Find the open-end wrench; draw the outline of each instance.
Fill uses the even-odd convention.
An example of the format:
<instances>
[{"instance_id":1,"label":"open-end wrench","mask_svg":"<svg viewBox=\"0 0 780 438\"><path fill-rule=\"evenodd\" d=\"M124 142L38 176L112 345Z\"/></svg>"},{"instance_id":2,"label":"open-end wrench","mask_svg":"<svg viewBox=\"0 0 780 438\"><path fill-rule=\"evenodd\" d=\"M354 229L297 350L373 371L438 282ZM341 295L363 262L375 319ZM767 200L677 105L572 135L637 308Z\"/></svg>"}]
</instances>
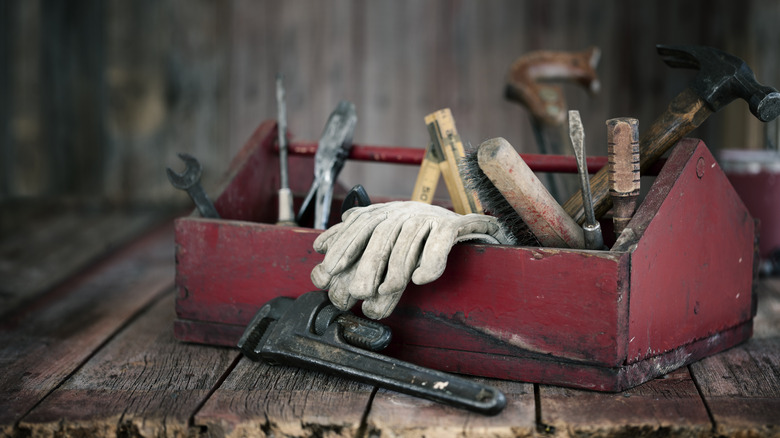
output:
<instances>
[{"instance_id":1,"label":"open-end wrench","mask_svg":"<svg viewBox=\"0 0 780 438\"><path fill-rule=\"evenodd\" d=\"M338 375L404 393L489 415L497 414L504 408L506 401L504 394L495 388L442 372L429 369L381 355L375 352L388 344L390 339L390 329L379 323L359 318L348 312L340 311L328 301L327 294L321 291L307 292L295 300L285 297L278 297L265 304L257 313L245 331L238 345L248 358L255 360L264 360L274 364L292 365Z\"/></svg>"},{"instance_id":2,"label":"open-end wrench","mask_svg":"<svg viewBox=\"0 0 780 438\"><path fill-rule=\"evenodd\" d=\"M186 163L186 168L184 172L180 174L175 172L170 168L166 168L167 175L170 182L175 188L186 191L193 201L202 216L208 218L220 218L219 214L211 201L206 194L200 183L200 179L202 171L202 167L198 160L189 154L179 152L178 156Z\"/></svg>"}]
</instances>

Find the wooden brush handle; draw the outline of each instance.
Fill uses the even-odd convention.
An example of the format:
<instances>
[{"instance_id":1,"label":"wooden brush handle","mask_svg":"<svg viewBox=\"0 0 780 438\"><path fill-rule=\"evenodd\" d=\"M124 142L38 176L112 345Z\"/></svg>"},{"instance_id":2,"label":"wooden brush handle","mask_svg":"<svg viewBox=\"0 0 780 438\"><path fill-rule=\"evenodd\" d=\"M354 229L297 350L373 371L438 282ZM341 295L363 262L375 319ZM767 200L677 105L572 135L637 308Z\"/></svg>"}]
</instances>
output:
<instances>
[{"instance_id":1,"label":"wooden brush handle","mask_svg":"<svg viewBox=\"0 0 780 438\"><path fill-rule=\"evenodd\" d=\"M700 125L712 112L700 98L690 89L686 89L673 99L663 114L653 122L649 129L642 134L639 140L640 158L640 170L644 171L653 164L668 150L687 134ZM594 205L595 214L597 219L609 210L612 205L612 201L609 195L608 167L604 167L591 177L591 189ZM585 218L582 195L578 190L562 207L577 223L582 224Z\"/></svg>"},{"instance_id":2,"label":"wooden brush handle","mask_svg":"<svg viewBox=\"0 0 780 438\"><path fill-rule=\"evenodd\" d=\"M613 220L615 236L619 236L630 220L633 215L640 190L640 159L638 133L638 120L633 118L615 118L607 121L609 191L614 206L613 211Z\"/></svg>"},{"instance_id":3,"label":"wooden brush handle","mask_svg":"<svg viewBox=\"0 0 780 438\"><path fill-rule=\"evenodd\" d=\"M542 183L511 145L504 138L494 138L481 143L478 152L478 165L495 187L523 220L543 246L562 248L585 248L583 229L571 219L546 189Z\"/></svg>"}]
</instances>

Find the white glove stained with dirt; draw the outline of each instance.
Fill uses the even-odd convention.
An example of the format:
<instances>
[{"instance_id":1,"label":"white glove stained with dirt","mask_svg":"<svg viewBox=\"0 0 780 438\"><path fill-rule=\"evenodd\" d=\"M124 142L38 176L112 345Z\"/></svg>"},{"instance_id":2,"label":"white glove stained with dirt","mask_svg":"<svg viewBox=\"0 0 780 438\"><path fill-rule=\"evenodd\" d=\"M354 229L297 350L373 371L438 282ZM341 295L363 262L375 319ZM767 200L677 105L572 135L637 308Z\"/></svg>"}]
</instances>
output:
<instances>
[{"instance_id":1,"label":"white glove stained with dirt","mask_svg":"<svg viewBox=\"0 0 780 438\"><path fill-rule=\"evenodd\" d=\"M348 310L359 300L364 300L362 310L367 317L378 319L388 316L395 307L410 280L419 285L430 283L441 276L446 266L447 257L453 245L461 241L470 240L496 244L513 244L514 240L510 233L492 216L477 214L461 215L441 207L413 201L400 201L349 209L342 217L342 222L328 229L316 239L313 246L315 251L326 254L324 260L311 271L311 278L314 285L329 292L329 298L339 309Z\"/></svg>"}]
</instances>

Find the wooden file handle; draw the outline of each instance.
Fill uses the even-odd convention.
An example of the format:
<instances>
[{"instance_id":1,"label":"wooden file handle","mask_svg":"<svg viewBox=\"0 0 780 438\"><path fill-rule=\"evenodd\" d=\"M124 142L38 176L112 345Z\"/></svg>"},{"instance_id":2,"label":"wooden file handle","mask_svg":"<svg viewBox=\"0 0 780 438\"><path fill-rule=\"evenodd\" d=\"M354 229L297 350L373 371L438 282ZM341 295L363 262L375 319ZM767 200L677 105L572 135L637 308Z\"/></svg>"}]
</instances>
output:
<instances>
[{"instance_id":1,"label":"wooden file handle","mask_svg":"<svg viewBox=\"0 0 780 438\"><path fill-rule=\"evenodd\" d=\"M613 204L613 222L615 235L619 236L630 220L633 215L640 190L640 158L638 138L638 120L633 118L614 118L606 121L607 131L609 178L609 189Z\"/></svg>"},{"instance_id":2,"label":"wooden file handle","mask_svg":"<svg viewBox=\"0 0 780 438\"><path fill-rule=\"evenodd\" d=\"M639 140L640 158L640 168L642 172L646 170L660 158L668 150L687 134L700 125L713 112L691 89L686 89L673 99L663 114L655 120L648 130L644 131ZM612 207L612 201L609 195L609 186L608 167L604 167L591 177L591 190L596 218L603 216ZM585 216L582 198L582 194L578 190L563 206L564 210L580 225L584 222Z\"/></svg>"}]
</instances>

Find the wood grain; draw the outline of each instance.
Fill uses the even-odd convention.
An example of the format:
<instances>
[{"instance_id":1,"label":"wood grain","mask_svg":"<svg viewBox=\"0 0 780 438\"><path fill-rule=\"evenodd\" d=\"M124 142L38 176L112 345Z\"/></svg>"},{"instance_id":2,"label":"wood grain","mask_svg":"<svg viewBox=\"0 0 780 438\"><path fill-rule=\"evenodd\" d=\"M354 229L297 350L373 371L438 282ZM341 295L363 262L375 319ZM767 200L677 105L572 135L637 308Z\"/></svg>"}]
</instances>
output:
<instances>
[{"instance_id":1,"label":"wood grain","mask_svg":"<svg viewBox=\"0 0 780 438\"><path fill-rule=\"evenodd\" d=\"M715 422L717 434L726 435L761 436L780 436L780 352L780 290L777 278L767 278L762 280L758 288L758 310L755 320L755 337L745 344L690 365L692 373Z\"/></svg>"},{"instance_id":2,"label":"wood grain","mask_svg":"<svg viewBox=\"0 0 780 438\"><path fill-rule=\"evenodd\" d=\"M540 429L556 436L588 436L611 437L638 436L709 436L712 426L705 407L687 369L682 368L661 378L653 380L635 388L616 394L599 393L540 385Z\"/></svg>"},{"instance_id":3,"label":"wood grain","mask_svg":"<svg viewBox=\"0 0 780 438\"><path fill-rule=\"evenodd\" d=\"M0 361L3 371L0 375L0 433L11 433L16 422L60 384L133 316L163 291L173 286L173 227L165 228L142 239L70 280L28 311L4 322L0 330Z\"/></svg>"},{"instance_id":4,"label":"wood grain","mask_svg":"<svg viewBox=\"0 0 780 438\"><path fill-rule=\"evenodd\" d=\"M54 205L53 209L64 209L63 214L34 219L18 227L15 234L0 241L0 310L0 318L14 312L18 307L30 302L88 265L134 239L160 221L160 214L152 211L135 213L113 212L84 213L80 210Z\"/></svg>"},{"instance_id":5,"label":"wood grain","mask_svg":"<svg viewBox=\"0 0 780 438\"><path fill-rule=\"evenodd\" d=\"M381 389L375 395L367 420L366 430L369 436L418 437L454 437L477 436L506 437L522 437L533 436L535 429L535 414L533 385L525 383L473 378L475 380L495 387L503 392L507 398L507 405L503 411L495 416L486 416L460 409L439 404L431 401Z\"/></svg>"},{"instance_id":6,"label":"wood grain","mask_svg":"<svg viewBox=\"0 0 780 438\"><path fill-rule=\"evenodd\" d=\"M364 412L368 409L373 387L367 385L320 373L286 366L271 366L263 362L254 362L244 357L196 415L193 423L214 436L237 437L262 435L272 436L353 437L358 433Z\"/></svg>"},{"instance_id":7,"label":"wood grain","mask_svg":"<svg viewBox=\"0 0 780 438\"><path fill-rule=\"evenodd\" d=\"M178 342L173 337L171 324L175 315L173 302L174 294L170 292L134 320L38 406L22 419L19 428L36 436L49 435L111 437L118 435L139 436L183 436L188 434L190 417L239 355L237 351L228 349L203 347Z\"/></svg>"}]
</instances>

